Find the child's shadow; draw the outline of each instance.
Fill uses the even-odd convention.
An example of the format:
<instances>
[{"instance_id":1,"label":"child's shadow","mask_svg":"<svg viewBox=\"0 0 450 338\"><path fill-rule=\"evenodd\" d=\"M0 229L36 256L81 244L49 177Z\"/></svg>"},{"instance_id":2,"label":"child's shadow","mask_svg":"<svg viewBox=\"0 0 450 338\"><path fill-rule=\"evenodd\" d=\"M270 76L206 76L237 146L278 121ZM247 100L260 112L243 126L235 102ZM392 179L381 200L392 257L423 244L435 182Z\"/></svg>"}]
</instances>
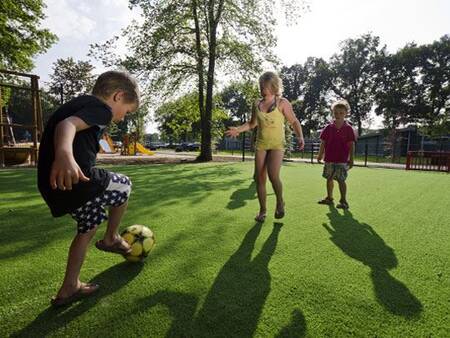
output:
<instances>
[{"instance_id":1,"label":"child's shadow","mask_svg":"<svg viewBox=\"0 0 450 338\"><path fill-rule=\"evenodd\" d=\"M96 304L104 297L115 292L124 286L137 276L143 267L143 263L133 263L123 262L108 269L94 277L91 282L100 284L100 290L95 294L81 301L76 303L69 307L54 308L50 307L45 310L41 313L28 325L20 331L13 334L13 337L32 337L38 335L44 337L65 326L88 310Z\"/></svg>"},{"instance_id":2,"label":"child's shadow","mask_svg":"<svg viewBox=\"0 0 450 338\"><path fill-rule=\"evenodd\" d=\"M256 199L256 184L254 180L252 180L252 181L248 187L246 188L239 189L233 192L231 196L230 195L230 200L228 204L227 203L227 208L233 210L233 209L237 209L246 205L246 201Z\"/></svg>"},{"instance_id":3,"label":"child's shadow","mask_svg":"<svg viewBox=\"0 0 450 338\"><path fill-rule=\"evenodd\" d=\"M387 245L384 241L374 230L371 226L354 219L350 211L344 209L344 215L340 214L334 206L330 206L330 212L327 214L330 220L330 225L323 224L332 237L330 238L332 242L350 257L359 261L368 266L371 270L370 275L373 282L375 294L379 303L392 313L409 318L419 315L422 310L422 305L419 301L404 284L390 275L388 270L397 268L398 262L393 249Z\"/></svg>"},{"instance_id":4,"label":"child's shadow","mask_svg":"<svg viewBox=\"0 0 450 338\"><path fill-rule=\"evenodd\" d=\"M240 246L222 267L209 291L199 312L195 316L195 310L198 300L196 296L174 292L160 292L147 298L142 299L137 308L147 308L162 304L167 306L174 319L166 337L182 337L186 336L201 337L210 337L214 336L227 337L252 337L255 333L260 316L271 287L271 278L268 266L276 247L282 223L275 223L271 233L265 242L260 252L252 259L252 254L256 240L262 228L262 223L256 223L246 234ZM300 320L300 324L295 316L295 323L291 325L300 330L299 326L304 326L304 320Z\"/></svg>"}]
</instances>

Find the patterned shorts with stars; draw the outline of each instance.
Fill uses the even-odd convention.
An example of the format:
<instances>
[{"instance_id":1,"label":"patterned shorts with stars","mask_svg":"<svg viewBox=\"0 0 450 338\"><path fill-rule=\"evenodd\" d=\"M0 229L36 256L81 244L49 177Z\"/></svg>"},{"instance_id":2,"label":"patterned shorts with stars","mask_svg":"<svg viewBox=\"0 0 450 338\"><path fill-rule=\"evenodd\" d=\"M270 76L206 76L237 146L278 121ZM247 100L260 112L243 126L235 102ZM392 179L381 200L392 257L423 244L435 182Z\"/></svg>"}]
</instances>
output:
<instances>
[{"instance_id":1,"label":"patterned shorts with stars","mask_svg":"<svg viewBox=\"0 0 450 338\"><path fill-rule=\"evenodd\" d=\"M78 233L86 233L94 229L105 220L107 219L105 208L110 206L117 207L127 202L131 192L131 181L127 176L115 173L111 173L111 179L108 186L103 194L89 201L85 204L71 213L72 218L76 220L78 224Z\"/></svg>"}]
</instances>

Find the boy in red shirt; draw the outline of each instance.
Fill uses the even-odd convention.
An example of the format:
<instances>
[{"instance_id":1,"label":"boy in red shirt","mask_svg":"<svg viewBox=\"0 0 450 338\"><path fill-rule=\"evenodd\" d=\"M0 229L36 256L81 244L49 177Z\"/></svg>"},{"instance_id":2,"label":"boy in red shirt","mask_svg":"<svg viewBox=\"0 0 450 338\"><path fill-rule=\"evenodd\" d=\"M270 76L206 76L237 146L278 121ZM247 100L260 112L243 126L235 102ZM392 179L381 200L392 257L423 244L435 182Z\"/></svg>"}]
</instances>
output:
<instances>
[{"instance_id":1,"label":"boy in red shirt","mask_svg":"<svg viewBox=\"0 0 450 338\"><path fill-rule=\"evenodd\" d=\"M345 181L348 174L348 170L353 167L353 160L354 146L356 139L356 135L354 129L345 119L350 110L350 106L346 100L341 100L332 104L331 109L334 117L334 121L325 127L322 131L320 137L321 141L319 153L317 159L320 164L325 154L324 162L323 177L327 179L327 197L317 202L320 204L333 205L333 196L334 180L338 181L341 197L339 203L336 208L348 209L349 205L346 199L347 186Z\"/></svg>"}]
</instances>

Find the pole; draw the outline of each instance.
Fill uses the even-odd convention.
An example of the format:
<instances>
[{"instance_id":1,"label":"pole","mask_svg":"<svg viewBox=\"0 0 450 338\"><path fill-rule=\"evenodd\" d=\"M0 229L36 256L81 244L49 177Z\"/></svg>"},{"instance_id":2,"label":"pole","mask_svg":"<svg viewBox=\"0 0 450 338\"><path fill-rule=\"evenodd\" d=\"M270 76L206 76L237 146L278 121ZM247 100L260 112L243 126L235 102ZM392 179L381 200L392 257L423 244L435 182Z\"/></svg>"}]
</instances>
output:
<instances>
[{"instance_id":1,"label":"pole","mask_svg":"<svg viewBox=\"0 0 450 338\"><path fill-rule=\"evenodd\" d=\"M365 149L365 167L367 167L368 153L368 145L367 140L366 138Z\"/></svg>"},{"instance_id":2,"label":"pole","mask_svg":"<svg viewBox=\"0 0 450 338\"><path fill-rule=\"evenodd\" d=\"M244 131L242 134L242 162L245 162L245 144L246 134Z\"/></svg>"}]
</instances>

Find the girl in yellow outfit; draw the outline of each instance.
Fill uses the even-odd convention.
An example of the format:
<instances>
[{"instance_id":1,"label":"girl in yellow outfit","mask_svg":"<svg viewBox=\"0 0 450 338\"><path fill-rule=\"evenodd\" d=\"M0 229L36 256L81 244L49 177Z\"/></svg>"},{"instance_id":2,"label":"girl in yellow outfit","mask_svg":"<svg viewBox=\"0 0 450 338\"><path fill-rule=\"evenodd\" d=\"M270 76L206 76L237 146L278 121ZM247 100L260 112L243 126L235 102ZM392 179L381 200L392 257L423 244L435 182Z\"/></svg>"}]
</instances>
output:
<instances>
[{"instance_id":1,"label":"girl in yellow outfit","mask_svg":"<svg viewBox=\"0 0 450 338\"><path fill-rule=\"evenodd\" d=\"M249 122L237 127L233 127L226 131L226 136L237 137L241 132L245 132L258 126L256 143L255 160L257 191L260 208L259 212L255 218L256 221L261 222L265 220L267 210L266 205L266 180L268 175L275 193L277 201L275 215L277 219L284 217L285 211L285 205L282 194L282 183L280 179L280 169L284 154L285 144L285 118L291 124L297 137L300 150L304 148L304 142L301 125L293 112L292 107L288 100L281 97L282 88L282 84L281 80L275 72L265 72L259 79L259 85L262 99L256 101L252 111L252 116Z\"/></svg>"}]
</instances>

